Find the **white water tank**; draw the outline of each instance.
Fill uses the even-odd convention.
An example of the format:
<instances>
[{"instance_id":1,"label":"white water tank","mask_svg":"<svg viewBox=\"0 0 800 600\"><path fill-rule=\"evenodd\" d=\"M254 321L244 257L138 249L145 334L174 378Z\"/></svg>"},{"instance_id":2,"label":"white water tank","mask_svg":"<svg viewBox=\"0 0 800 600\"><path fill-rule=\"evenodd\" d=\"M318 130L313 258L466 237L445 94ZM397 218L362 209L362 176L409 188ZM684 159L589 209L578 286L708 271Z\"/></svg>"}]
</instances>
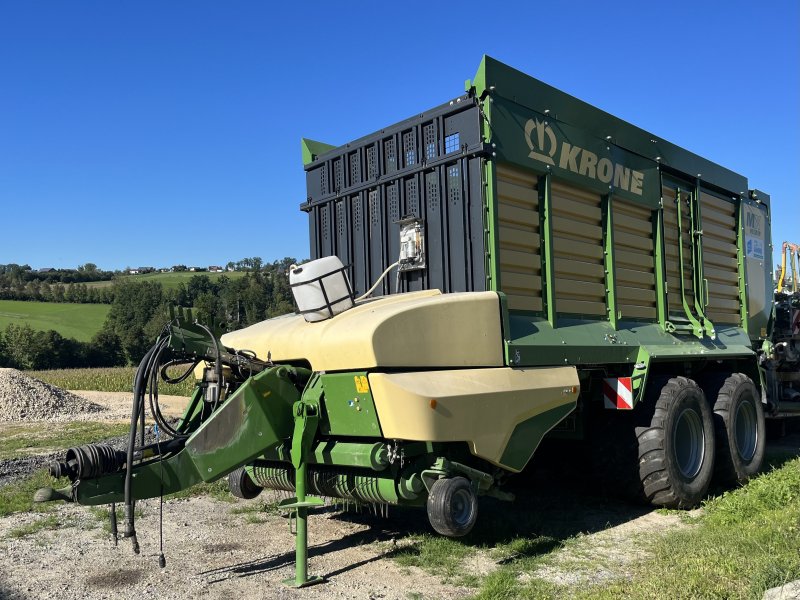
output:
<instances>
[{"instance_id":1,"label":"white water tank","mask_svg":"<svg viewBox=\"0 0 800 600\"><path fill-rule=\"evenodd\" d=\"M342 262L337 256L329 256L306 263L300 266L291 266L289 275L290 285L299 311L309 323L328 319L350 308L354 305L353 293Z\"/></svg>"}]
</instances>

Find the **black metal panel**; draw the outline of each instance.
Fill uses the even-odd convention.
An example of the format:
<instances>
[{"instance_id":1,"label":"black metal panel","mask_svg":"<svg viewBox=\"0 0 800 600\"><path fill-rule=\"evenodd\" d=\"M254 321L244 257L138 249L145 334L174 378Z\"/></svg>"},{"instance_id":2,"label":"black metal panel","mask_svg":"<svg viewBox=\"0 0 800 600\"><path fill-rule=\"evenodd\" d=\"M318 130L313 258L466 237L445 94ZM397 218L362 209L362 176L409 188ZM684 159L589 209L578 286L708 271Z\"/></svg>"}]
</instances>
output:
<instances>
[{"instance_id":1,"label":"black metal panel","mask_svg":"<svg viewBox=\"0 0 800 600\"><path fill-rule=\"evenodd\" d=\"M335 254L347 265L351 265L352 282L356 293L363 293L399 255L399 219L412 216L424 219L427 258L426 269L404 272L400 277L400 291L415 291L434 288L447 292L485 290L486 286L485 229L484 218L485 210L482 165L487 149L482 142L479 109L470 97L463 97L326 153L306 167L308 199L300 208L309 214L312 259ZM396 292L396 275L394 271L374 293L379 295Z\"/></svg>"}]
</instances>

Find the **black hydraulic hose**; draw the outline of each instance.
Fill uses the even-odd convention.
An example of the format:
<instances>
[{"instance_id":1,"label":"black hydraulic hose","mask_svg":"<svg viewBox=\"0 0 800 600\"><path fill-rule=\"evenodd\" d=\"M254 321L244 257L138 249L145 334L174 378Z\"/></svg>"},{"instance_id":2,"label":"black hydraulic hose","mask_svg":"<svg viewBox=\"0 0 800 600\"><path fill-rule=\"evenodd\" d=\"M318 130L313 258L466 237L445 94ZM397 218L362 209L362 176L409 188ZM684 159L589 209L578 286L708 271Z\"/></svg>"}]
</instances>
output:
<instances>
[{"instance_id":1,"label":"black hydraulic hose","mask_svg":"<svg viewBox=\"0 0 800 600\"><path fill-rule=\"evenodd\" d=\"M149 401L151 413L157 425L172 438L185 438L189 435L178 431L168 424L160 410L158 395L159 375L168 382L175 381L165 377L165 369L169 366L175 364L185 364L185 361L177 361L173 360L169 361L163 365L161 363L161 357L167 346L166 341L154 356L152 361L153 367L149 372ZM181 381L190 375L193 369L189 369L176 380ZM193 367L198 362L192 362Z\"/></svg>"},{"instance_id":2,"label":"black hydraulic hose","mask_svg":"<svg viewBox=\"0 0 800 600\"><path fill-rule=\"evenodd\" d=\"M144 392L143 383L146 387L145 373L152 357L162 342L161 336L145 355L139 364L134 379L133 391L134 395L131 418L131 426L128 443L125 479L124 483L125 525L123 536L131 538L134 552L138 554L140 550L134 526L134 509L131 494L132 475L137 429L140 419L144 412Z\"/></svg>"}]
</instances>

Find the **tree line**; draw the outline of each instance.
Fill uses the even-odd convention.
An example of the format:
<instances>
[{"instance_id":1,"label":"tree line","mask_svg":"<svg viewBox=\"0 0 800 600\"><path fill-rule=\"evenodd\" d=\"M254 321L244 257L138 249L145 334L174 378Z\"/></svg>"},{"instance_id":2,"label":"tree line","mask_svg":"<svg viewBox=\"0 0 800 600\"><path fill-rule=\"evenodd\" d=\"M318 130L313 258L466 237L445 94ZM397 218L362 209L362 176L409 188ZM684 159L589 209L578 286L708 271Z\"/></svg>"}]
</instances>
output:
<instances>
[{"instance_id":1,"label":"tree line","mask_svg":"<svg viewBox=\"0 0 800 600\"><path fill-rule=\"evenodd\" d=\"M259 266L259 270L246 273L242 277L234 279L224 276L214 279L206 275L196 275L176 289L165 289L159 282L133 279L118 279L110 286L111 306L102 328L89 343L62 337L56 331L36 331L26 325L10 325L0 332L0 367L36 369L137 365L168 320L169 305L177 305L193 309L193 314L200 322L221 325L230 331L242 328L268 318L292 312L295 308L288 280L288 267L298 261L288 258Z\"/></svg>"}]
</instances>

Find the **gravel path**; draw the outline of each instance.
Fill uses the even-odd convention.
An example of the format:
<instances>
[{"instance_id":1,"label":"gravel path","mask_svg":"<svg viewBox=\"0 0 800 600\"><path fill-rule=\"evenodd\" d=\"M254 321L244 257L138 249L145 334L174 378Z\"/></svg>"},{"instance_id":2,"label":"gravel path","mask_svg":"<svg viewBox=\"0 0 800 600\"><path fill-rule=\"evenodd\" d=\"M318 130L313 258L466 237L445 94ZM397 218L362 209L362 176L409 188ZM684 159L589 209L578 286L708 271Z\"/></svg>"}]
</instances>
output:
<instances>
[{"instance_id":1,"label":"gravel path","mask_svg":"<svg viewBox=\"0 0 800 600\"><path fill-rule=\"evenodd\" d=\"M62 422L95 417L104 410L102 406L57 387L26 375L15 369L4 368L0 370L0 421L39 421Z\"/></svg>"},{"instance_id":2,"label":"gravel path","mask_svg":"<svg viewBox=\"0 0 800 600\"><path fill-rule=\"evenodd\" d=\"M127 540L121 540L116 548L96 517L85 508L62 504L56 512L59 528L16 539L8 535L14 529L44 517L34 514L19 514L0 520L0 598L26 600L49 598L84 600L157 598L167 600L193 598L218 600L243 599L359 599L363 600L460 599L474 594L474 590L448 585L417 568L403 568L387 558L395 549L394 539L398 534L390 520L361 516L352 518L335 512L322 512L309 517L309 573L326 576L326 583L299 591L282 585L281 580L294 577L294 540L285 517L263 512L262 522L252 524L245 515L232 513L230 509L265 500L225 503L206 498L172 500L165 505L164 528L167 568L158 568L158 501L137 502L144 514L136 521L142 553L134 555Z\"/></svg>"}]
</instances>

